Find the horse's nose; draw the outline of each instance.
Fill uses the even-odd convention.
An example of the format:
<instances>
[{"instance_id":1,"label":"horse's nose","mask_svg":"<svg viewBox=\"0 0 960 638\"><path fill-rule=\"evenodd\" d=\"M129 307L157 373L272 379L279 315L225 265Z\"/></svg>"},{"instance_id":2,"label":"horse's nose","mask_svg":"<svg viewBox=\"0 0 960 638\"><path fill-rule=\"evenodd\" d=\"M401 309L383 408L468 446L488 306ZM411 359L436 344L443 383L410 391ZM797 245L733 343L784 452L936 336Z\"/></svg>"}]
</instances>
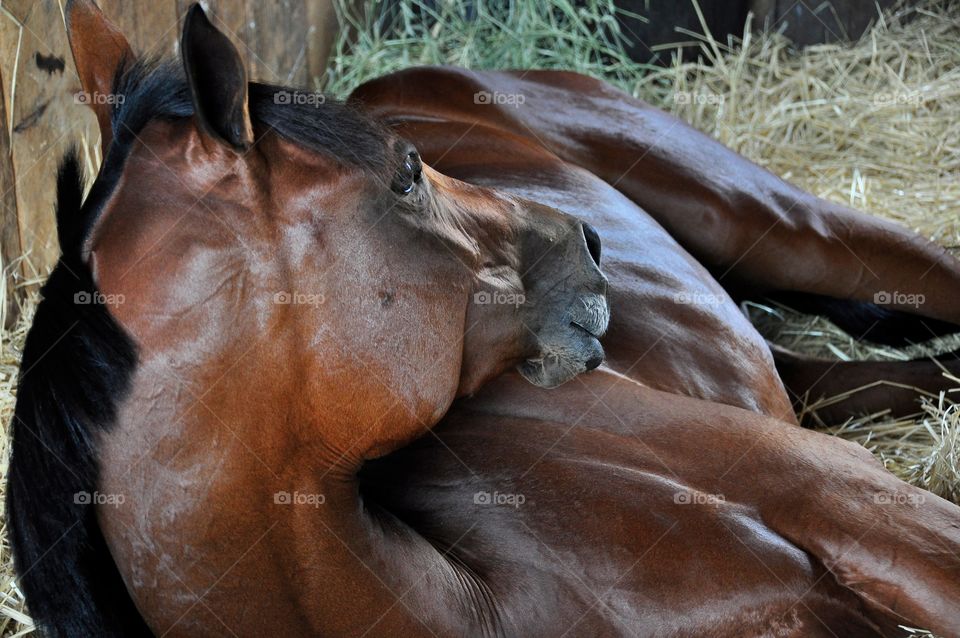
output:
<instances>
[{"instance_id":1,"label":"horse's nose","mask_svg":"<svg viewBox=\"0 0 960 638\"><path fill-rule=\"evenodd\" d=\"M598 233L592 226L586 223L581 223L581 229L588 251L596 265L599 267L601 259L601 241Z\"/></svg>"}]
</instances>

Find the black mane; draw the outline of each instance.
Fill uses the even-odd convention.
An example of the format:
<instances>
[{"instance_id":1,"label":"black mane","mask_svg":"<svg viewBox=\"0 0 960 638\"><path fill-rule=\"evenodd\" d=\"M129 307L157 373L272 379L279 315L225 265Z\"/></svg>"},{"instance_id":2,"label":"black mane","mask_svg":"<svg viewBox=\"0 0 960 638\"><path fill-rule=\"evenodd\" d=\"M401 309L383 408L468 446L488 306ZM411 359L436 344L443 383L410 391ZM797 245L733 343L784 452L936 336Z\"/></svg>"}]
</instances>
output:
<instances>
[{"instance_id":1,"label":"black mane","mask_svg":"<svg viewBox=\"0 0 960 638\"><path fill-rule=\"evenodd\" d=\"M282 136L319 153L325 153L347 164L372 170L383 168L386 155L388 134L383 126L347 104L310 91L252 82L249 86L249 109L252 120L274 130ZM114 139L111 151L125 156L136 136L150 120L189 117L194 113L186 78L180 62L140 60L133 63L115 79L113 93L124 98L115 105L112 120Z\"/></svg>"},{"instance_id":2,"label":"black mane","mask_svg":"<svg viewBox=\"0 0 960 638\"><path fill-rule=\"evenodd\" d=\"M112 115L113 140L95 183L84 202L84 177L75 151L67 154L58 173L57 231L62 254L46 283L24 348L12 432L12 452L8 477L7 513L16 568L31 614L46 636L147 636L151 634L134 606L107 547L90 502L98 487L97 435L112 428L118 406L127 391L137 363L137 347L105 307L81 248L107 198L116 186L138 134L153 120L191 117L194 109L180 64L137 61L115 79L114 94L124 96ZM344 104L332 101L292 104L274 98L281 91L291 96L294 90L258 84L250 84L250 113L255 123L309 149L332 156L342 163L373 171L386 170L389 139L385 129Z\"/></svg>"},{"instance_id":3,"label":"black mane","mask_svg":"<svg viewBox=\"0 0 960 638\"><path fill-rule=\"evenodd\" d=\"M390 156L389 147L390 134L384 126L345 103L299 89L256 83L249 83L249 110L254 123L270 129L285 138L308 149L334 158L344 164L381 174L386 182ZM107 152L97 180L90 193L80 215L84 220L82 238L89 232L102 204L109 196L119 180L124 163L141 131L152 121L192 117L194 110L185 74L179 61L138 60L130 64L114 80L113 96L123 96L114 106L111 121L113 141ZM311 98L297 101L296 96Z\"/></svg>"},{"instance_id":4,"label":"black mane","mask_svg":"<svg viewBox=\"0 0 960 638\"><path fill-rule=\"evenodd\" d=\"M136 610L112 560L90 504L98 486L96 436L114 423L117 404L127 389L137 358L135 346L100 301L89 267L81 260L83 175L75 152L68 153L58 174L57 226L62 255L41 291L42 301L38 305L22 356L16 405L11 426L12 446L7 489L7 515L17 576L34 620L47 636L139 636L151 634Z\"/></svg>"}]
</instances>

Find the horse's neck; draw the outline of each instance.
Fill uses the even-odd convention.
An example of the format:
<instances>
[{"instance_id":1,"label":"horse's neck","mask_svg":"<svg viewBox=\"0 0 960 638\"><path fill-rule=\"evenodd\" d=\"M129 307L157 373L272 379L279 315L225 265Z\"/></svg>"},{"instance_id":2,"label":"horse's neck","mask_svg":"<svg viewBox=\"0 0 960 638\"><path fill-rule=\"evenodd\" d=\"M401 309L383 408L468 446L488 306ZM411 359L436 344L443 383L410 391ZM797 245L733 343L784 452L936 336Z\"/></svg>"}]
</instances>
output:
<instances>
[{"instance_id":1,"label":"horse's neck","mask_svg":"<svg viewBox=\"0 0 960 638\"><path fill-rule=\"evenodd\" d=\"M278 539L285 548L283 559L292 562L281 571L288 574L301 574L297 592L303 608L309 609L322 600L323 604L311 617L322 619L324 633L350 633L352 620L369 624L369 608L386 610L380 625L399 635L418 635L424 633L463 635L471 622L487 631L493 629L496 613L476 603L490 598L483 595L484 585L413 529L382 508L364 502L355 479L331 473L316 484L316 491L291 494L288 518L278 525ZM329 618L345 625L331 628L326 623ZM321 504L310 508L311 495Z\"/></svg>"},{"instance_id":2,"label":"horse's neck","mask_svg":"<svg viewBox=\"0 0 960 638\"><path fill-rule=\"evenodd\" d=\"M355 471L308 440L295 441L283 431L290 423L272 418L270 409L258 409L255 383L244 382L236 388L224 380L224 397L209 395L188 411L193 395L181 394L182 406L171 400L151 409L163 377L150 375L150 366L142 367L110 433L99 443L100 493L123 495L123 502L101 517L101 526L114 559L143 613L158 627L183 615L178 627L200 631L209 619L199 615L203 608L194 601L164 595L173 591L210 591L219 613L238 617L289 618L289 625L278 627L284 635L360 635L369 625L369 609L386 610L382 626L393 635L462 635L464 617L481 624L488 615L473 601L489 599L478 593L477 582L412 529L383 510L364 503ZM252 582L274 594L255 601L222 593L225 573L232 582ZM159 555L170 569L161 571L155 582L144 583L139 575L154 567ZM226 417L210 416L213 406L230 406Z\"/></svg>"}]
</instances>

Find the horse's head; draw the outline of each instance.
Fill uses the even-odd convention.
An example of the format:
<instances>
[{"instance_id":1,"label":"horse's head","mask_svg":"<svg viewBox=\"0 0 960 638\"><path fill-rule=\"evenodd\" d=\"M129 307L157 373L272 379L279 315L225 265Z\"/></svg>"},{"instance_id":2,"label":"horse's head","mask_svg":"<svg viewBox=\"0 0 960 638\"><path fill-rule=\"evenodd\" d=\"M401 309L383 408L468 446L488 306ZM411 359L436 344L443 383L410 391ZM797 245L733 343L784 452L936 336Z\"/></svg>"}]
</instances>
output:
<instances>
[{"instance_id":1,"label":"horse's head","mask_svg":"<svg viewBox=\"0 0 960 638\"><path fill-rule=\"evenodd\" d=\"M456 396L470 393L493 376L515 365L533 384L552 387L600 364L603 354L598 338L607 326L606 281L599 269L600 241L593 230L576 219L553 209L449 178L423 165L414 146L345 106L312 94L247 82L238 52L195 4L186 17L181 43L184 72L134 63L126 42L89 1L74 1L69 8L71 42L81 80L100 122L106 159L90 198L103 197L82 249L105 299L123 299L111 310L141 348L141 366L173 374L203 392L239 367L258 366L261 387L232 386L233 392L267 401L262 385L276 388L290 403L282 408L301 423L316 423L340 451L353 447L365 428L374 429L354 449L368 456L391 448L436 422Z\"/></svg>"}]
</instances>

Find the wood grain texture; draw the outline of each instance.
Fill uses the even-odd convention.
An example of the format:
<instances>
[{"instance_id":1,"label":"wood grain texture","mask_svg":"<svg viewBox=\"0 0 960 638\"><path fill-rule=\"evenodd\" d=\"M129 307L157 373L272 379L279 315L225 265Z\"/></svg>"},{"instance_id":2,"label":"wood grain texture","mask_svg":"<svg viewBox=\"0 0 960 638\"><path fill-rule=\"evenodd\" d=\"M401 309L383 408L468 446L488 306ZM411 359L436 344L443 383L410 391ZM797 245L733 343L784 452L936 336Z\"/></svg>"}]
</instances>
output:
<instances>
[{"instance_id":1,"label":"wood grain texture","mask_svg":"<svg viewBox=\"0 0 960 638\"><path fill-rule=\"evenodd\" d=\"M8 328L14 325L17 319L18 299L17 286L22 279L19 258L21 251L19 226L16 202L16 183L12 160L12 153L7 125L6 102L3 79L5 74L0 69L0 119L4 124L0 129L0 262L4 284L4 293L3 326Z\"/></svg>"},{"instance_id":2,"label":"wood grain texture","mask_svg":"<svg viewBox=\"0 0 960 638\"><path fill-rule=\"evenodd\" d=\"M98 3L106 16L120 28L136 53L148 56L173 55L176 51L176 45L179 35L178 5L172 0L159 0L148 2L132 2L128 0L99 0Z\"/></svg>"},{"instance_id":3,"label":"wood grain texture","mask_svg":"<svg viewBox=\"0 0 960 638\"><path fill-rule=\"evenodd\" d=\"M0 113L4 131L0 139L0 215L0 256L4 265L22 260L19 282L40 282L58 258L54 222L55 172L62 157L71 146L78 146L88 172L94 172L98 163L99 132L92 112L74 98L80 88L63 22L63 0L0 0ZM202 4L215 24L231 39L245 60L251 79L315 88L326 67L327 56L337 28L332 0L279 0L271 3L258 0L205 0ZM97 0L104 13L123 31L137 54L155 57L178 55L181 26L192 0Z\"/></svg>"},{"instance_id":4,"label":"wood grain texture","mask_svg":"<svg viewBox=\"0 0 960 638\"><path fill-rule=\"evenodd\" d=\"M13 77L3 85L6 92L15 87L9 99L11 161L16 180L16 196L20 246L25 258L22 263L24 277L29 281L42 278L58 256L53 213L55 198L55 177L57 166L67 149L97 135L88 109L75 99L79 84L69 51L60 4L55 0L39 0L16 8L5 17L18 16L23 18Z\"/></svg>"}]
</instances>

